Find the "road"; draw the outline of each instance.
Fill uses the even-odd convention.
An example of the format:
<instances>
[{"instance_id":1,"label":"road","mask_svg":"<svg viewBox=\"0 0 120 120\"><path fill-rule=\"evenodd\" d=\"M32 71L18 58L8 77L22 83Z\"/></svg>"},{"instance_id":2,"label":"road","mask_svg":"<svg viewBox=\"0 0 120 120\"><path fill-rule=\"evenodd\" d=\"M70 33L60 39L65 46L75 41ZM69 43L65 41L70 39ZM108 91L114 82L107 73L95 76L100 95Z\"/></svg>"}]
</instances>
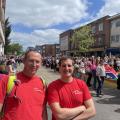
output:
<instances>
[{"instance_id":1,"label":"road","mask_svg":"<svg viewBox=\"0 0 120 120\"><path fill-rule=\"evenodd\" d=\"M104 90L104 96L101 98L95 97L95 92L91 90L90 90L93 97L93 101L94 100L97 113L95 117L89 120L120 120L120 90L114 89L116 88L111 88L105 87ZM52 70L48 68L46 68L42 66L40 70L39 70L37 74L43 77L44 77L47 82L48 85L51 81L52 81L58 78L59 78L59 73L57 73ZM51 120L51 112L49 106L47 106L48 110L48 112L49 120Z\"/></svg>"}]
</instances>

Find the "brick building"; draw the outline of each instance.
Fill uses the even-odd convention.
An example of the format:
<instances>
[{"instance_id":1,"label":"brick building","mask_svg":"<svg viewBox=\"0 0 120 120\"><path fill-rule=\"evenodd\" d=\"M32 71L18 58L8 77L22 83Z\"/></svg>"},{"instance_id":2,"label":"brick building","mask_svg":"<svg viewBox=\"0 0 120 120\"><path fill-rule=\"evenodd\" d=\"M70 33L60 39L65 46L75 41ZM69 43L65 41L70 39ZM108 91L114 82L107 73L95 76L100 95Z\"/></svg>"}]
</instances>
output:
<instances>
[{"instance_id":1,"label":"brick building","mask_svg":"<svg viewBox=\"0 0 120 120\"><path fill-rule=\"evenodd\" d=\"M60 46L60 50L62 55L70 55L71 53L72 45L70 40L72 36L73 32L73 30L69 29L71 30L68 30L60 34L59 39Z\"/></svg>"},{"instance_id":2,"label":"brick building","mask_svg":"<svg viewBox=\"0 0 120 120\"><path fill-rule=\"evenodd\" d=\"M106 54L112 53L117 54L117 52L120 53L120 14L119 14L112 16L108 16L108 15L98 19L86 25L90 25L93 36L95 39L94 43L89 52L85 53L90 56L92 55L101 56L102 56ZM73 30L71 29L64 32L59 35L60 45L60 47L62 54L67 55L72 55L76 52L73 51L77 51L77 48L71 43L70 38L72 37L73 33L73 31L82 28L80 27ZM82 27L84 27L83 25ZM79 52L80 54L80 51Z\"/></svg>"},{"instance_id":3,"label":"brick building","mask_svg":"<svg viewBox=\"0 0 120 120\"><path fill-rule=\"evenodd\" d=\"M59 44L43 44L45 45L40 45L39 47L38 44L35 48L41 53L43 57L52 57L50 56L58 57L60 54L60 48Z\"/></svg>"}]
</instances>

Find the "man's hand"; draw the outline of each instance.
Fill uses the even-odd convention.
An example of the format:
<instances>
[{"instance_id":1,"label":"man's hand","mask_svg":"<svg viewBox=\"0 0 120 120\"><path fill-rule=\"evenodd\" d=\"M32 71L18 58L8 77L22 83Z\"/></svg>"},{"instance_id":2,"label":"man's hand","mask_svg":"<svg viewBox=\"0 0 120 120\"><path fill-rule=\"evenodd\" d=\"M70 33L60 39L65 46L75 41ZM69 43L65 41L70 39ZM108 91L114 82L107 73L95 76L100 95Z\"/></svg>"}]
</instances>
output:
<instances>
[{"instance_id":1,"label":"man's hand","mask_svg":"<svg viewBox=\"0 0 120 120\"><path fill-rule=\"evenodd\" d=\"M61 108L61 107L58 102L54 102L56 103L52 103L50 106L52 110L53 114L54 115L56 119L63 120L70 120L74 118L83 113L86 109L84 105L78 107L72 108Z\"/></svg>"}]
</instances>

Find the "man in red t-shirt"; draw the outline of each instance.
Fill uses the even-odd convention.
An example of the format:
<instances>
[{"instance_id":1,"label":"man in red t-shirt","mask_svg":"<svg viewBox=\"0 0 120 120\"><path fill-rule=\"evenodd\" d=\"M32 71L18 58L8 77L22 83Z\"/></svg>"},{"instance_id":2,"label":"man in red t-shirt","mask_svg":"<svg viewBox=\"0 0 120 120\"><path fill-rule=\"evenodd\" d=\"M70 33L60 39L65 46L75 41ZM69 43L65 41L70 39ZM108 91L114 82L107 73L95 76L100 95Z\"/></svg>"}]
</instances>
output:
<instances>
[{"instance_id":1,"label":"man in red t-shirt","mask_svg":"<svg viewBox=\"0 0 120 120\"><path fill-rule=\"evenodd\" d=\"M8 80L8 76L3 75L2 80L0 80L0 111L2 110L2 106L4 109L4 115L2 119L3 120L47 120L46 104L45 95L45 91L44 86L42 81L36 74L36 73L39 68L41 64L41 55L35 50L30 50L26 52L23 60L24 66L24 68L22 72L17 73L17 81L15 85L10 94L6 97L7 84ZM5 103L5 106L3 107L3 103Z\"/></svg>"},{"instance_id":2,"label":"man in red t-shirt","mask_svg":"<svg viewBox=\"0 0 120 120\"><path fill-rule=\"evenodd\" d=\"M61 76L61 78L49 84L47 92L48 92L47 95L48 102L51 108L52 112L52 120L60 119L71 120L79 120L88 119L94 116L96 112L95 109L94 103L87 86L85 82L76 78L73 78L72 76L74 68L73 65L73 61L71 58L63 57L60 60L59 65L59 69Z\"/></svg>"}]
</instances>

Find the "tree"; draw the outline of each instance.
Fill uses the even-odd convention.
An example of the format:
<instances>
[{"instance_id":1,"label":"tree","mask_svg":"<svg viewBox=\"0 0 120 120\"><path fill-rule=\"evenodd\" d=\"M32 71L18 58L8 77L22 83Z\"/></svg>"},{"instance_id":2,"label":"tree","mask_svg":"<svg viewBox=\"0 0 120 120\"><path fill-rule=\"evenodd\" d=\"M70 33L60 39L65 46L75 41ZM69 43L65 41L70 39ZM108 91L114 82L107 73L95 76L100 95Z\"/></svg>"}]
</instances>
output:
<instances>
[{"instance_id":1,"label":"tree","mask_svg":"<svg viewBox=\"0 0 120 120\"><path fill-rule=\"evenodd\" d=\"M90 26L84 26L79 29L75 30L71 39L72 44L74 44L74 45L77 50L81 52L85 52L89 51L91 46L93 45L94 41L94 39L91 33L91 29Z\"/></svg>"},{"instance_id":2,"label":"tree","mask_svg":"<svg viewBox=\"0 0 120 120\"><path fill-rule=\"evenodd\" d=\"M4 51L6 55L8 52L8 47L10 43L10 38L9 38L11 31L11 26L9 20L9 19L8 17L5 21L5 43L4 50L6 51Z\"/></svg>"},{"instance_id":3,"label":"tree","mask_svg":"<svg viewBox=\"0 0 120 120\"><path fill-rule=\"evenodd\" d=\"M9 44L8 47L8 54L12 54L19 55L22 53L23 53L23 47L18 43L12 43L14 44Z\"/></svg>"}]
</instances>

